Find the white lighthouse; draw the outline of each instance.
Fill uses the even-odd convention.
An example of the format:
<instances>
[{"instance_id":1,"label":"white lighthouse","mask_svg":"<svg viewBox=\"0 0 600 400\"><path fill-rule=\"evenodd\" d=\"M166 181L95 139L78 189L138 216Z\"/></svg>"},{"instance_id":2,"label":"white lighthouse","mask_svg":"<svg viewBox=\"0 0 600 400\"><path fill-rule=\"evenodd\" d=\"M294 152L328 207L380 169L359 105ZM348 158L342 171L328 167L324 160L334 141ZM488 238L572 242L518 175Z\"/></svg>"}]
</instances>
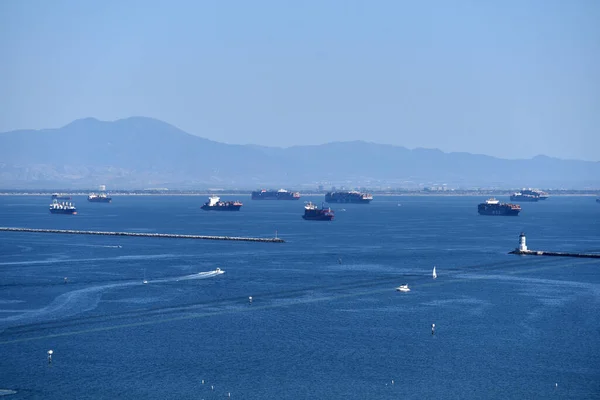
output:
<instances>
[{"instance_id":1,"label":"white lighthouse","mask_svg":"<svg viewBox=\"0 0 600 400\"><path fill-rule=\"evenodd\" d=\"M524 233L522 232L519 237L519 249L518 247L519 252L526 252L528 251L526 243L526 237Z\"/></svg>"}]
</instances>

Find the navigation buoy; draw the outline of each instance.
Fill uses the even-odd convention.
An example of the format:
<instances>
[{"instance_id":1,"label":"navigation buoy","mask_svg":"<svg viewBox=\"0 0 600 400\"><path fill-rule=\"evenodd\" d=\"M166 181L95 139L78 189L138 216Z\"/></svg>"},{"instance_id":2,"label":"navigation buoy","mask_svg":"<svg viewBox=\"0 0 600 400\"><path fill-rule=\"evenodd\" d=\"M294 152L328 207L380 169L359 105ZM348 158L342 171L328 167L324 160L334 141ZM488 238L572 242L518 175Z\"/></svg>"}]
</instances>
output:
<instances>
[{"instance_id":1,"label":"navigation buoy","mask_svg":"<svg viewBox=\"0 0 600 400\"><path fill-rule=\"evenodd\" d=\"M435 332L435 324L432 324L431 330L432 336Z\"/></svg>"},{"instance_id":2,"label":"navigation buoy","mask_svg":"<svg viewBox=\"0 0 600 400\"><path fill-rule=\"evenodd\" d=\"M252 296L249 296L249 302L251 305L253 300Z\"/></svg>"},{"instance_id":3,"label":"navigation buoy","mask_svg":"<svg viewBox=\"0 0 600 400\"><path fill-rule=\"evenodd\" d=\"M559 387L558 386L558 383L555 383L555 388Z\"/></svg>"},{"instance_id":4,"label":"navigation buoy","mask_svg":"<svg viewBox=\"0 0 600 400\"><path fill-rule=\"evenodd\" d=\"M228 397L231 397L231 393L229 391L228 393Z\"/></svg>"},{"instance_id":5,"label":"navigation buoy","mask_svg":"<svg viewBox=\"0 0 600 400\"><path fill-rule=\"evenodd\" d=\"M51 350L48 350L47 355L48 353L48 362L51 363L52 361L53 350L49 349Z\"/></svg>"}]
</instances>

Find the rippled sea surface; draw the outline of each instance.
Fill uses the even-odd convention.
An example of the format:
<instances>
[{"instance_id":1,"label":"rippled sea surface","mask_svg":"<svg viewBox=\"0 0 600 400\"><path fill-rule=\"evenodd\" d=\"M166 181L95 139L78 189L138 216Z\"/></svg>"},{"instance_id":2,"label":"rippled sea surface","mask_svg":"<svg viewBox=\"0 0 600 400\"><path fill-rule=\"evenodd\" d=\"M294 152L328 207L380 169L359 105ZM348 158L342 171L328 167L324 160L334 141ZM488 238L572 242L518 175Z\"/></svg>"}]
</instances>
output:
<instances>
[{"instance_id":1,"label":"rippled sea surface","mask_svg":"<svg viewBox=\"0 0 600 400\"><path fill-rule=\"evenodd\" d=\"M0 390L17 391L6 398L83 399L143 398L148 399L395 399L399 398L498 399L600 398L600 259L508 255L524 231L531 249L600 253L600 205L591 197L553 197L541 203L524 203L519 217L478 216L476 210L483 197L376 197L370 205L331 205L337 214L333 222L303 221L303 200L323 201L323 196L305 197L299 201L253 201L247 196L223 196L223 200L243 200L240 212L206 212L199 208L206 199L198 196L115 196L112 204L88 203L84 196L73 198L79 212L77 216L51 215L47 210L50 198L39 196L0 196L0 226L42 228L267 237L278 235L287 243L255 243L151 238L0 232ZM406 294L394 289L405 282L412 290ZM46 359L49 348L54 351L52 364ZM432 266L436 265L438 278L432 279ZM220 275L210 273L218 267L226 272Z\"/></svg>"}]
</instances>

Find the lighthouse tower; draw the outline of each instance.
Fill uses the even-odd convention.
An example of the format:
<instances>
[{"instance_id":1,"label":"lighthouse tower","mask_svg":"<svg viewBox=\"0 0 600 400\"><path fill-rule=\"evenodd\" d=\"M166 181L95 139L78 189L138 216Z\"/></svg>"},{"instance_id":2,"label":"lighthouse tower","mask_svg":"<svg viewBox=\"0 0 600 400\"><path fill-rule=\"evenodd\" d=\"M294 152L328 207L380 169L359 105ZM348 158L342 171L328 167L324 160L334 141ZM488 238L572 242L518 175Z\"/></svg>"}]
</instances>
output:
<instances>
[{"instance_id":1,"label":"lighthouse tower","mask_svg":"<svg viewBox=\"0 0 600 400\"><path fill-rule=\"evenodd\" d=\"M524 252L528 251L526 243L526 237L524 233L521 233L519 237L519 249L518 247L519 252Z\"/></svg>"}]
</instances>

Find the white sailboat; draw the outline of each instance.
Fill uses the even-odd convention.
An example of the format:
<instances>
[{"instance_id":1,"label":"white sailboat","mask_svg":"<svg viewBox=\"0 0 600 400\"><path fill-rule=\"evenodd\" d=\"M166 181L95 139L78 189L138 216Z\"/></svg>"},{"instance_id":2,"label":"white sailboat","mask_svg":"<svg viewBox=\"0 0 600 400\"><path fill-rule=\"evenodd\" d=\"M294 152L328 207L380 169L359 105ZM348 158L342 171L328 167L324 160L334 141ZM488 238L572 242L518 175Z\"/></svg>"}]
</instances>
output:
<instances>
[{"instance_id":1,"label":"white sailboat","mask_svg":"<svg viewBox=\"0 0 600 400\"><path fill-rule=\"evenodd\" d=\"M143 284L148 284L148 282L146 278L146 269L144 269L144 275Z\"/></svg>"},{"instance_id":2,"label":"white sailboat","mask_svg":"<svg viewBox=\"0 0 600 400\"><path fill-rule=\"evenodd\" d=\"M436 267L434 266L432 274L433 279L436 279L437 278Z\"/></svg>"}]
</instances>

